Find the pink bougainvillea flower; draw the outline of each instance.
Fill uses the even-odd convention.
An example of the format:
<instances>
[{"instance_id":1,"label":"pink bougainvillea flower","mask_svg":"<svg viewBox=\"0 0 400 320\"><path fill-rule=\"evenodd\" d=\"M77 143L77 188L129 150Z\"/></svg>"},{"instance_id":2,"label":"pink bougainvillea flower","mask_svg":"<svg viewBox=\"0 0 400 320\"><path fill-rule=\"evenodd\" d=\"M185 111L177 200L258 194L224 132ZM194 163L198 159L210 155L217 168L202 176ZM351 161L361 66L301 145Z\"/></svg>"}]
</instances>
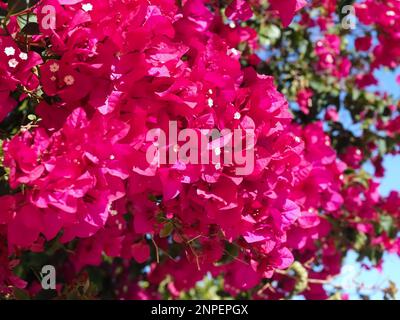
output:
<instances>
[{"instance_id":1,"label":"pink bougainvillea flower","mask_svg":"<svg viewBox=\"0 0 400 320\"><path fill-rule=\"evenodd\" d=\"M12 274L16 256L47 250L50 241L65 247L65 262L60 268L66 284L74 283L77 274L84 274L87 266L103 267L113 278L116 298L160 298L159 285L166 279L171 279L165 289L176 299L208 275L224 277L224 289L233 296L247 290L256 299L286 299L296 286L290 270L295 259L305 267L310 278L323 281L339 273L344 250L338 251L332 234L336 233L336 218L345 228L371 237L371 243L392 252L400 253L400 240L390 238L387 232L375 233L381 212L395 219L399 217L400 194L392 193L385 199L378 194L379 184L373 180L353 181L348 173L361 168L370 152L377 177L383 174L382 157L378 153L378 144L371 140L366 149L344 144L339 157L333 146L338 146L336 131L328 135L325 130L340 128L338 110L328 98L323 112L312 101L318 102L320 93L308 77L295 76L293 101L289 102L277 88L274 77L256 73L265 64L257 53L270 48L263 45L251 18L266 8L261 1L216 1L130 0L122 1L42 0L32 10L37 16L41 33L22 39L19 22L14 15L0 37L0 122L17 106L24 125L7 132L2 145L2 163L5 173L2 188L11 190L0 199L0 293L12 294L10 287L22 288L26 284ZM395 69L399 59L399 5L366 0L355 5L361 23L377 26L385 32L372 39L368 32L355 40L355 48L372 58L371 68L354 72L360 64L347 51L343 38L334 31L336 1L317 1L324 9L315 17L304 9L301 14L300 30L310 27L322 32L311 47L313 77L346 85L355 84L360 89L376 83L373 71L383 65ZM177 133L186 130L201 138L215 130L225 132L206 144L199 156L221 155L218 162L192 163L175 159L185 144L173 138L171 123L175 124ZM286 28L297 12L308 3L304 0L270 0L268 17L277 14ZM377 128L391 138L400 133L400 118L395 102L384 105L387 117L377 120ZM254 169L243 175L236 174L243 166L237 159L229 163L222 161L229 153L243 158L244 151L254 151ZM302 293L308 298L328 298L323 285L314 281ZM239 142L244 142L250 131L253 141L240 150L228 151L233 131L239 129ZM147 140L149 134L166 132L166 142ZM31 284L28 289L32 294L40 291L40 284ZM373 110L370 120L374 122L380 110ZM49 19L46 11L55 8L55 16ZM297 102L301 113L289 110ZM319 264L318 272L312 268L314 258ZM268 279L271 287L258 289ZM0 9L7 9L6 3L0 2ZM145 290L138 281L148 282ZM348 242L342 249L349 249L353 244ZM387 99L377 93L374 98ZM359 115L368 118L368 111Z\"/></svg>"},{"instance_id":2,"label":"pink bougainvillea flower","mask_svg":"<svg viewBox=\"0 0 400 320\"><path fill-rule=\"evenodd\" d=\"M291 22L296 12L300 10L307 4L307 0L270 0L271 8L274 10L278 11L280 17L282 21L284 27L288 27Z\"/></svg>"},{"instance_id":3,"label":"pink bougainvillea flower","mask_svg":"<svg viewBox=\"0 0 400 320\"><path fill-rule=\"evenodd\" d=\"M311 106L312 108L312 103L313 91L310 89L302 89L304 90L300 90L297 95L297 102L299 106L301 111L305 114L309 114L310 110L309 110Z\"/></svg>"},{"instance_id":4,"label":"pink bougainvillea flower","mask_svg":"<svg viewBox=\"0 0 400 320\"><path fill-rule=\"evenodd\" d=\"M341 156L342 160L351 167L355 168L359 168L362 160L363 158L363 153L361 149L353 146L352 146L348 148L347 148L346 152Z\"/></svg>"},{"instance_id":5,"label":"pink bougainvillea flower","mask_svg":"<svg viewBox=\"0 0 400 320\"><path fill-rule=\"evenodd\" d=\"M253 14L252 10L250 6L247 2L248 1L240 0L233 0L230 5L226 8L225 13L228 18L235 21L245 21L251 18Z\"/></svg>"},{"instance_id":6,"label":"pink bougainvillea flower","mask_svg":"<svg viewBox=\"0 0 400 320\"><path fill-rule=\"evenodd\" d=\"M16 105L16 101L10 97L10 92L8 91L0 91L0 102L1 100L0 107L0 121L2 121L12 110L15 106Z\"/></svg>"},{"instance_id":7,"label":"pink bougainvillea flower","mask_svg":"<svg viewBox=\"0 0 400 320\"><path fill-rule=\"evenodd\" d=\"M355 40L355 46L357 50L362 51L367 51L371 48L372 44L372 37L370 36L363 36L365 37L360 37Z\"/></svg>"},{"instance_id":8,"label":"pink bougainvillea flower","mask_svg":"<svg viewBox=\"0 0 400 320\"><path fill-rule=\"evenodd\" d=\"M325 115L325 120L329 121L338 122L339 120L339 115L336 109L336 107L332 106L330 107L328 107L328 108Z\"/></svg>"}]
</instances>

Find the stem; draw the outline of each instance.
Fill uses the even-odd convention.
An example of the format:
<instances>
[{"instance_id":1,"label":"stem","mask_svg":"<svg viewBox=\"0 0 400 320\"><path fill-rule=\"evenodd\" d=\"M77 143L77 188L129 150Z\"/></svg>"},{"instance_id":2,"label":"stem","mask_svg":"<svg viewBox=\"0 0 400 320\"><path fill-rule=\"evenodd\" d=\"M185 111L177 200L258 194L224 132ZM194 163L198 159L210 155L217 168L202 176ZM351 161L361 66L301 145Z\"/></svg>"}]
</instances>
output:
<instances>
[{"instance_id":1,"label":"stem","mask_svg":"<svg viewBox=\"0 0 400 320\"><path fill-rule=\"evenodd\" d=\"M156 253L157 264L159 264L160 263L159 250L158 246L155 241L152 235L151 238L151 239L155 247Z\"/></svg>"}]
</instances>

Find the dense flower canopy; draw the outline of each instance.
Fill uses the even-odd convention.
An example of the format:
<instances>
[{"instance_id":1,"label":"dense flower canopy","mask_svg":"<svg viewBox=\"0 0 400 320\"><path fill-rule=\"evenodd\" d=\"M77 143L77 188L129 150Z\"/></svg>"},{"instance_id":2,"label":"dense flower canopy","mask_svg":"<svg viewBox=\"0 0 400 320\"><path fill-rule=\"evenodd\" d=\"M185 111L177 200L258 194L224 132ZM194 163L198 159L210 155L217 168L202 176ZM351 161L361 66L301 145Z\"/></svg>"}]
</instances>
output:
<instances>
[{"instance_id":1,"label":"dense flower canopy","mask_svg":"<svg viewBox=\"0 0 400 320\"><path fill-rule=\"evenodd\" d=\"M379 193L379 178L385 175L382 161L385 154L398 154L400 126L399 104L388 93L368 91L369 86L378 83L373 72L383 67L396 68L399 63L400 5L398 1L365 0L354 4L361 29L342 29L335 0L206 1L194 0L42 0L26 5L25 1L4 1L0 3L2 25L0 32L0 109L2 148L2 171L0 207L0 296L16 297L23 292L33 298L45 295L31 270L46 264L55 265L58 271L57 295L61 297L139 299L182 297L209 274L227 295L261 299L279 299L301 294L310 299L324 299L333 294L323 286L324 281L338 275L346 250L353 249L379 267L383 252L400 253L400 239L397 235L400 212L400 195L394 191L386 198ZM168 130L172 120L180 130L190 129L200 135L202 131L243 129L254 133L254 170L245 175L236 174L239 163L196 164L179 161L168 164L149 162L146 156L153 143L146 139L151 130ZM352 132L339 121L344 109L361 128L361 133ZM220 144L212 140L206 152L221 154ZM164 147L176 154L184 144L170 142ZM375 166L375 176L366 173L362 166L369 161ZM90 282L83 296L77 288L81 282ZM218 142L224 144L233 137L225 135Z\"/></svg>"}]
</instances>

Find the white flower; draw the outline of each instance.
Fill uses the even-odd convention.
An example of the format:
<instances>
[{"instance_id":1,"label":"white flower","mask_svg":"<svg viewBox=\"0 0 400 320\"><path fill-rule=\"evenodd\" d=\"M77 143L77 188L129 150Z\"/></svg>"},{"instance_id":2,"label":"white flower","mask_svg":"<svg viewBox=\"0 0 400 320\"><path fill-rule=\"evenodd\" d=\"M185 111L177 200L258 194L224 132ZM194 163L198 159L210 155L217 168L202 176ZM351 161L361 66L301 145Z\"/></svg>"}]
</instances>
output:
<instances>
[{"instance_id":1,"label":"white flower","mask_svg":"<svg viewBox=\"0 0 400 320\"><path fill-rule=\"evenodd\" d=\"M326 62L330 64L332 64L334 61L334 59L332 55L330 54L328 54L325 59Z\"/></svg>"},{"instance_id":2,"label":"white flower","mask_svg":"<svg viewBox=\"0 0 400 320\"><path fill-rule=\"evenodd\" d=\"M68 75L64 77L64 81L66 84L66 85L70 86L74 84L75 83L75 79L72 75Z\"/></svg>"},{"instance_id":3,"label":"white flower","mask_svg":"<svg viewBox=\"0 0 400 320\"><path fill-rule=\"evenodd\" d=\"M55 62L54 63L50 65L50 71L54 73L58 71L59 71L59 64Z\"/></svg>"},{"instance_id":4,"label":"white flower","mask_svg":"<svg viewBox=\"0 0 400 320\"><path fill-rule=\"evenodd\" d=\"M85 3L87 4L82 4L82 9L86 12L92 11L93 9L93 5L90 3Z\"/></svg>"},{"instance_id":5,"label":"white flower","mask_svg":"<svg viewBox=\"0 0 400 320\"><path fill-rule=\"evenodd\" d=\"M215 154L218 156L221 154L221 149L218 147L214 149Z\"/></svg>"},{"instance_id":6,"label":"white flower","mask_svg":"<svg viewBox=\"0 0 400 320\"><path fill-rule=\"evenodd\" d=\"M208 105L209 107L213 107L214 103L213 99L212 98L208 98Z\"/></svg>"},{"instance_id":7,"label":"white flower","mask_svg":"<svg viewBox=\"0 0 400 320\"><path fill-rule=\"evenodd\" d=\"M234 119L239 120L241 118L241 114L239 112L235 112L234 117Z\"/></svg>"},{"instance_id":8,"label":"white flower","mask_svg":"<svg viewBox=\"0 0 400 320\"><path fill-rule=\"evenodd\" d=\"M13 56L15 53L15 49L12 47L7 47L4 49L4 53L8 56Z\"/></svg>"},{"instance_id":9,"label":"white flower","mask_svg":"<svg viewBox=\"0 0 400 320\"><path fill-rule=\"evenodd\" d=\"M18 64L18 61L17 60L13 58L14 59L10 59L8 63L9 67L14 68L16 68Z\"/></svg>"},{"instance_id":10,"label":"white flower","mask_svg":"<svg viewBox=\"0 0 400 320\"><path fill-rule=\"evenodd\" d=\"M240 53L237 49L233 48L232 48L227 51L228 55L232 55L236 56L240 54Z\"/></svg>"},{"instance_id":11,"label":"white flower","mask_svg":"<svg viewBox=\"0 0 400 320\"><path fill-rule=\"evenodd\" d=\"M28 58L28 54L24 52L22 52L19 54L19 58L22 60L27 60Z\"/></svg>"}]
</instances>

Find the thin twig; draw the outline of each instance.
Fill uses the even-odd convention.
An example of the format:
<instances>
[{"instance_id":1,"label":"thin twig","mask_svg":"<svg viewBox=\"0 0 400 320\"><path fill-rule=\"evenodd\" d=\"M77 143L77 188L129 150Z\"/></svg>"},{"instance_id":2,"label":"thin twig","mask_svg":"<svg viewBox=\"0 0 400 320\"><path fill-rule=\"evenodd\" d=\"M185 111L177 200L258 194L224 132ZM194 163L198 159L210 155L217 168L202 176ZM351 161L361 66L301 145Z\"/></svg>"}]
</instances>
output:
<instances>
[{"instance_id":1,"label":"thin twig","mask_svg":"<svg viewBox=\"0 0 400 320\"><path fill-rule=\"evenodd\" d=\"M157 264L161 263L160 262L159 251L159 249L152 235L151 238L151 239L155 247L156 253Z\"/></svg>"}]
</instances>

